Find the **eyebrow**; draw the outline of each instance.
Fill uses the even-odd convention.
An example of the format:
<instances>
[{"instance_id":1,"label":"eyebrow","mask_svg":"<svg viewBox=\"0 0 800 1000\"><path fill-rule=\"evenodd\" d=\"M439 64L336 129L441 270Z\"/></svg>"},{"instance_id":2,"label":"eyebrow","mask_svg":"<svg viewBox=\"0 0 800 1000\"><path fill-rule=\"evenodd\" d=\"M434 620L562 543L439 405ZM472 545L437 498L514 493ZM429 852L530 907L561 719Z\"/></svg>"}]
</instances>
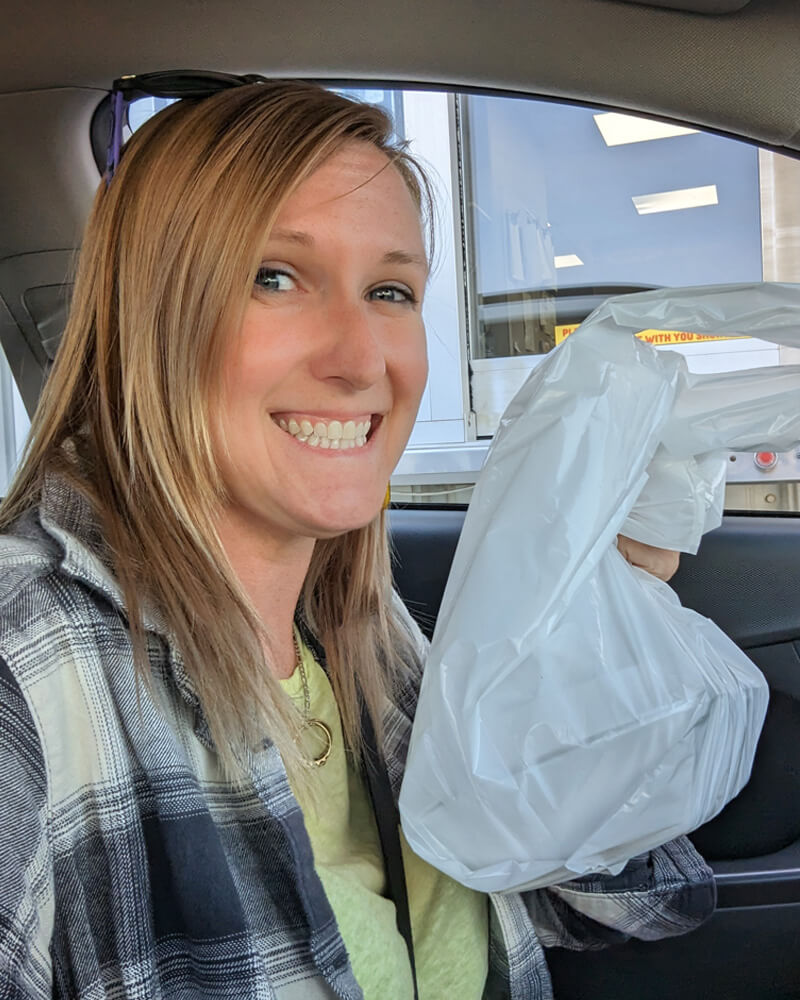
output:
<instances>
[{"instance_id":1,"label":"eyebrow","mask_svg":"<svg viewBox=\"0 0 800 1000\"><path fill-rule=\"evenodd\" d=\"M421 255L402 250L392 250L384 253L381 259L382 263L419 266L428 271L428 260ZM305 247L313 247L314 239L310 234L300 231L285 229L273 229L270 235L270 239L286 242Z\"/></svg>"},{"instance_id":2,"label":"eyebrow","mask_svg":"<svg viewBox=\"0 0 800 1000\"><path fill-rule=\"evenodd\" d=\"M270 239L274 239L292 243L308 247L312 246L314 242L313 238L309 234L299 231L275 228L270 232Z\"/></svg>"},{"instance_id":3,"label":"eyebrow","mask_svg":"<svg viewBox=\"0 0 800 1000\"><path fill-rule=\"evenodd\" d=\"M384 254L382 258L382 262L392 264L407 264L420 266L426 270L428 267L428 262L422 255L410 253L402 250L393 250Z\"/></svg>"}]
</instances>

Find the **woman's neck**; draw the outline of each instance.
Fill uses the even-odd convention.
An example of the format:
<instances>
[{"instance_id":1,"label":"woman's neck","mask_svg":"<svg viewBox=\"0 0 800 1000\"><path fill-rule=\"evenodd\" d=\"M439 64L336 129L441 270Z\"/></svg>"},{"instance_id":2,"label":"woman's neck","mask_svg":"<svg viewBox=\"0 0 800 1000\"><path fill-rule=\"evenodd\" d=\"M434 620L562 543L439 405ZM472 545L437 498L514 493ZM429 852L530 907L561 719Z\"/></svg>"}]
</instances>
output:
<instances>
[{"instance_id":1,"label":"woman's neck","mask_svg":"<svg viewBox=\"0 0 800 1000\"><path fill-rule=\"evenodd\" d=\"M292 629L296 607L312 556L315 543L314 538L298 537L277 539L244 523L233 514L227 512L219 519L218 530L221 542L234 572L263 624L270 643L267 655L275 675L283 679L293 673L296 659Z\"/></svg>"}]
</instances>

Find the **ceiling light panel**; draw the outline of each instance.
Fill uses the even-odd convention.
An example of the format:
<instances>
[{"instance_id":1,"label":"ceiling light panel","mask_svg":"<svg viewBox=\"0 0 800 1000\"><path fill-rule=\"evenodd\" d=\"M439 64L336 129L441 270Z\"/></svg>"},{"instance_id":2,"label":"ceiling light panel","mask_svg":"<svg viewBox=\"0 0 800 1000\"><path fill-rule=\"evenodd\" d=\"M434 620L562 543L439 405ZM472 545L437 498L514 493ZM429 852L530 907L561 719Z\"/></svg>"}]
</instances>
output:
<instances>
[{"instance_id":1,"label":"ceiling light panel","mask_svg":"<svg viewBox=\"0 0 800 1000\"><path fill-rule=\"evenodd\" d=\"M575 254L569 254L567 255L555 255L554 260L555 268L564 268L578 266L583 266L584 262Z\"/></svg>"},{"instance_id":2,"label":"ceiling light panel","mask_svg":"<svg viewBox=\"0 0 800 1000\"><path fill-rule=\"evenodd\" d=\"M718 204L717 185L704 186L642 195L632 197L633 203L639 215L651 214L714 205Z\"/></svg>"},{"instance_id":3,"label":"ceiling light panel","mask_svg":"<svg viewBox=\"0 0 800 1000\"><path fill-rule=\"evenodd\" d=\"M620 113L599 113L592 116L607 146L614 146L666 138L697 133L696 129L670 124Z\"/></svg>"}]
</instances>

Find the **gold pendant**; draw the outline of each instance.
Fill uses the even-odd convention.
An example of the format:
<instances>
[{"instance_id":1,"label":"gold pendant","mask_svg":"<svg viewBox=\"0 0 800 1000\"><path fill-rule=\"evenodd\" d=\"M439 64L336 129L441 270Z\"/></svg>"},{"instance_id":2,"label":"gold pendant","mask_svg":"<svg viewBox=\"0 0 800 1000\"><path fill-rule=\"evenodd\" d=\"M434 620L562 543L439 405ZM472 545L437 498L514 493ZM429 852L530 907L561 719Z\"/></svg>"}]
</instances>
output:
<instances>
[{"instance_id":1,"label":"gold pendant","mask_svg":"<svg viewBox=\"0 0 800 1000\"><path fill-rule=\"evenodd\" d=\"M314 718L310 718L306 720L306 728L314 728L318 729L322 732L325 742L321 753L315 757L307 761L308 765L314 767L320 767L324 765L329 758L332 748L332 734L330 729L326 723L321 720Z\"/></svg>"}]
</instances>

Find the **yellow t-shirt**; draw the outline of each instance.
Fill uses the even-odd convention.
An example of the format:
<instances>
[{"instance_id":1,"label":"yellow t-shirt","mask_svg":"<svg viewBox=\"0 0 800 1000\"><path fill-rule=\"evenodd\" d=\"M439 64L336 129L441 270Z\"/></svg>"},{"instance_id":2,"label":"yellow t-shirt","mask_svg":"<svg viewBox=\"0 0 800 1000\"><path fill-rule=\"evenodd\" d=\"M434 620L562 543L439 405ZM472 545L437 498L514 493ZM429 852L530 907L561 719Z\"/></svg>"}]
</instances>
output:
<instances>
[{"instance_id":1,"label":"yellow t-shirt","mask_svg":"<svg viewBox=\"0 0 800 1000\"><path fill-rule=\"evenodd\" d=\"M363 779L345 753L339 712L328 678L305 645L301 647L311 698L310 717L326 722L334 738L329 760L311 773L318 808L301 804L314 855L316 869L332 907L356 977L367 1000L412 1000L413 989L406 945L396 926L394 902L385 898L386 882L382 852L371 802ZM482 995L488 968L488 896L466 889L416 856L400 835L406 878L420 1000L438 1000L450 996L465 1000L478 1000ZM303 710L303 686L299 669L281 685ZM313 727L306 732L308 757L320 754L324 737Z\"/></svg>"}]
</instances>

